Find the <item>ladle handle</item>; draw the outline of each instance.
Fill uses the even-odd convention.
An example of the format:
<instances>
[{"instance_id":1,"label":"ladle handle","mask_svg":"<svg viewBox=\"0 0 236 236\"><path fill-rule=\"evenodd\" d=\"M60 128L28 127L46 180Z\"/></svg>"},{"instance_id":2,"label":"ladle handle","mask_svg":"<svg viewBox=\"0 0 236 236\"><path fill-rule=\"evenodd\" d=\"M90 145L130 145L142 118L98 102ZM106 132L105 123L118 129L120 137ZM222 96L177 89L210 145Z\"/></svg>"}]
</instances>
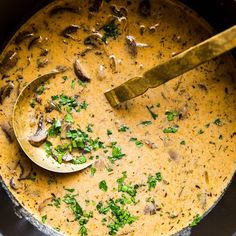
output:
<instances>
[{"instance_id":1,"label":"ladle handle","mask_svg":"<svg viewBox=\"0 0 236 236\"><path fill-rule=\"evenodd\" d=\"M141 95L146 92L149 88L153 88L158 86L196 67L201 64L214 58L236 47L236 24L234 26L204 41L190 48L185 51L178 54L164 63L160 64L145 72L142 77L136 77L131 79L117 87L104 93L110 104L114 107L121 103Z\"/></svg>"}]
</instances>

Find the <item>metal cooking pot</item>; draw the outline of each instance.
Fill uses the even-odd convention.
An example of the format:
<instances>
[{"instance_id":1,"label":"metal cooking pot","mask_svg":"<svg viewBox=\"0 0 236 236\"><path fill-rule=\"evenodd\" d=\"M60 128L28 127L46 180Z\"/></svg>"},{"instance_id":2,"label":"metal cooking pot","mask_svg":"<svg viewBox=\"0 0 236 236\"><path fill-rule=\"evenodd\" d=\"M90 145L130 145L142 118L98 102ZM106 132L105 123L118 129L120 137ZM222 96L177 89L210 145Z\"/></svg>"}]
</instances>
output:
<instances>
[{"instance_id":1,"label":"metal cooking pot","mask_svg":"<svg viewBox=\"0 0 236 236\"><path fill-rule=\"evenodd\" d=\"M192 231L191 236L236 236L236 175L229 188L223 198L204 220L196 227ZM0 0L0 50L2 50L8 41L21 24L22 24L39 9L52 1L53 0ZM217 31L221 31L235 24L236 24L236 0L182 0L182 2L195 10L207 20ZM40 224L36 225L37 229L31 225L24 219L18 219L14 214L13 208L16 207L17 203L10 200L7 196L4 190L0 187L0 200L1 204L0 217L0 235L9 236L22 235L39 236L46 235L37 230L39 229L48 234L52 235L46 228L46 227ZM25 211L20 208L20 213L32 223L36 224L33 218L29 217ZM181 232L179 235L190 235L189 229L188 229ZM236 58L236 54L234 50L234 55Z\"/></svg>"}]
</instances>

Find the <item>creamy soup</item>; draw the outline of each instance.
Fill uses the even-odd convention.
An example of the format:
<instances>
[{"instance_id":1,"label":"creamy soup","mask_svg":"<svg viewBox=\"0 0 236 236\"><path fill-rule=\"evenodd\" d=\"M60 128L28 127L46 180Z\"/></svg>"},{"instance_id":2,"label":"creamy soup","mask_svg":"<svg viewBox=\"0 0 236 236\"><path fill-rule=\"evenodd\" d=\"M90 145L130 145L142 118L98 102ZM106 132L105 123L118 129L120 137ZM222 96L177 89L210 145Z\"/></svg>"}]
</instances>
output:
<instances>
[{"instance_id":1,"label":"creamy soup","mask_svg":"<svg viewBox=\"0 0 236 236\"><path fill-rule=\"evenodd\" d=\"M195 69L116 108L111 107L104 96L104 92L172 57L184 50L211 36L213 31L206 22L189 9L174 1L72 1L56 1L38 12L19 29L2 53L0 68L1 79L0 84L0 172L3 181L14 198L39 222L64 235L92 235L96 236L109 235L172 235L189 226L195 226L220 197L232 178L236 165L235 145L236 125L236 101L235 64L230 55L226 54ZM30 151L43 153L45 159L50 161L56 165L75 166L89 163L93 164L80 172L66 174L57 174L43 169L31 161L20 148L12 129L13 106L18 96L27 83L41 76L46 76L53 71L54 73L27 95L18 110L21 135Z\"/></svg>"}]
</instances>

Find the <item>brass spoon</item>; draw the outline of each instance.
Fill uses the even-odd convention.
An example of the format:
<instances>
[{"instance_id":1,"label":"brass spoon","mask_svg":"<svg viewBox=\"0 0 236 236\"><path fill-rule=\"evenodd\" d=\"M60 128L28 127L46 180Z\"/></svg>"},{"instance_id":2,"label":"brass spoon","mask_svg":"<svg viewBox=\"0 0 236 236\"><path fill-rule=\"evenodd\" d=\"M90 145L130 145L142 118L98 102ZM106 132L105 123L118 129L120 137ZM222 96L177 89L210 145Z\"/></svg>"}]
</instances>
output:
<instances>
[{"instance_id":1,"label":"brass spoon","mask_svg":"<svg viewBox=\"0 0 236 236\"><path fill-rule=\"evenodd\" d=\"M23 111L22 108L29 106L29 98L42 83L53 77L57 74L64 72L64 68L60 68L54 70L47 74L39 77L34 80L27 85L20 93L14 106L13 117L13 127L15 135L21 147L27 156L35 163L43 168L53 172L64 173L68 173L72 172L79 171L91 165L94 161L89 161L83 164L79 164L65 163L60 164L55 160L51 157L47 157L46 153L42 145L38 146L32 146L29 141L29 137L32 131L25 128L24 123L26 122L24 114L28 111Z\"/></svg>"},{"instance_id":2,"label":"brass spoon","mask_svg":"<svg viewBox=\"0 0 236 236\"><path fill-rule=\"evenodd\" d=\"M149 88L153 88L165 83L174 78L196 67L201 64L210 60L236 47L236 24L234 26L196 45L177 55L165 62L145 72L142 77L136 77L131 79L117 87L114 88L104 93L111 106L114 107L121 103L141 95L146 92Z\"/></svg>"}]
</instances>

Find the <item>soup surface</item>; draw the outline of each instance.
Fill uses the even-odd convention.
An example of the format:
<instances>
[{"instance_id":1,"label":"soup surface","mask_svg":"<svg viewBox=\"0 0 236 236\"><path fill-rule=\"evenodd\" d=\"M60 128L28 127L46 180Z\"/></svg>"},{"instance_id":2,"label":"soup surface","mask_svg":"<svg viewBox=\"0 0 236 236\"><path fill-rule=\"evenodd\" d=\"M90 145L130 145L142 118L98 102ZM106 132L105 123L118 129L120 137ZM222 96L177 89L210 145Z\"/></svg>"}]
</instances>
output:
<instances>
[{"instance_id":1,"label":"soup surface","mask_svg":"<svg viewBox=\"0 0 236 236\"><path fill-rule=\"evenodd\" d=\"M230 55L226 54L195 69L115 109L111 108L104 95L105 91L135 76L141 75L144 71L211 36L213 32L207 23L190 10L175 1L79 1L71 0L54 2L40 11L21 27L2 53L0 68L1 77L0 84L0 172L3 181L16 200L38 221L63 234L70 235L171 235L188 226L195 226L221 195L229 183L236 168L235 142L236 130L236 101L235 64ZM74 166L92 162L91 166L79 172L67 174L58 174L41 169L25 156L13 134L12 125L13 106L20 92L26 84L38 77L52 72L56 72L29 94L19 108L21 133L30 150L43 153L46 158L56 165Z\"/></svg>"}]
</instances>

